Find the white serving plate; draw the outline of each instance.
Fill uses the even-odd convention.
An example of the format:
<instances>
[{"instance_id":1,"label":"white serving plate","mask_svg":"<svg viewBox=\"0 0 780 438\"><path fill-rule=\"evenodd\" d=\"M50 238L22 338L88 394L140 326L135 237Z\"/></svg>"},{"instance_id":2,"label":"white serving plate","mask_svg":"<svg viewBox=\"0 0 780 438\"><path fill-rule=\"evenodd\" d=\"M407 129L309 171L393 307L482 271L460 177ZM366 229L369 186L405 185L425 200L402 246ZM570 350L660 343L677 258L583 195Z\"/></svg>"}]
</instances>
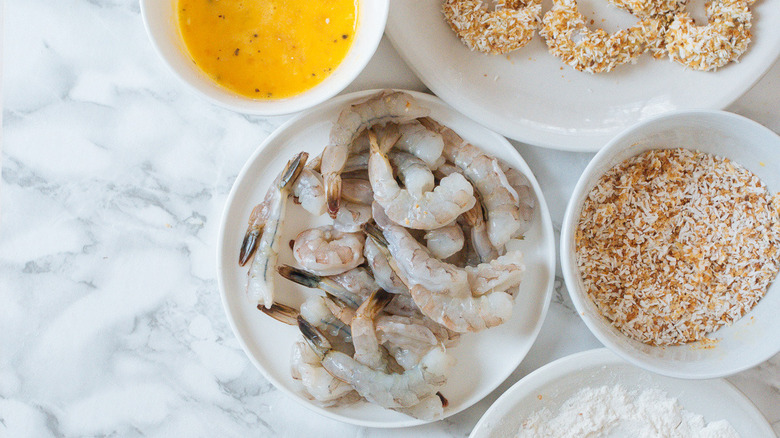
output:
<instances>
[{"instance_id":1,"label":"white serving plate","mask_svg":"<svg viewBox=\"0 0 780 438\"><path fill-rule=\"evenodd\" d=\"M565 401L585 387L611 386L618 383L628 390L658 389L665 392L669 397L677 399L685 410L703 416L706 422L727 420L743 438L774 438L775 434L767 421L747 397L724 379L694 381L669 378L645 371L626 362L606 349L602 348L570 355L543 366L525 377L505 392L486 412L472 431L470 438L481 438L516 437L523 419L544 407L556 413Z\"/></svg>"},{"instance_id":2,"label":"white serving plate","mask_svg":"<svg viewBox=\"0 0 780 438\"><path fill-rule=\"evenodd\" d=\"M771 67L780 52L780 0L759 0L750 7L753 13L753 42L737 63L732 63L715 72L692 71L667 59L655 60L647 53L636 64L619 66L611 72L593 75L576 71L548 53L544 40L538 35L525 47L506 55L492 56L470 51L450 29L441 12L442 0L392 0L386 31L397 51L429 89L460 112L489 128L510 138L534 145L574 151L596 151L613 136L634 123L667 111L687 109L723 109L747 90ZM610 32L633 25L638 19L602 0L579 0L580 10ZM550 10L552 0L543 0L543 12Z\"/></svg>"},{"instance_id":3,"label":"white serving plate","mask_svg":"<svg viewBox=\"0 0 780 438\"><path fill-rule=\"evenodd\" d=\"M233 330L250 359L270 382L308 408L328 417L358 425L376 427L403 427L426 423L402 414L365 403L333 408L320 408L301 395L299 384L291 378L289 362L292 343L299 338L298 328L284 325L263 315L245 293L248 267L238 267L237 259L249 215L254 205L262 199L272 180L291 156L301 150L307 151L313 156L320 153L327 142L330 129L342 108L377 92L373 90L340 96L294 118L272 133L250 158L238 176L229 195L222 220L217 251L219 284L224 307ZM449 374L449 382L441 391L450 403L443 415L450 416L474 404L499 386L518 366L537 337L549 304L553 286L555 266L555 247L551 219L540 188L527 164L507 140L459 114L434 96L415 92L409 92L431 111L431 116L455 130L467 140L509 163L529 177L538 202L532 227L522 243L527 269L523 289L517 298L512 318L503 325L481 333L464 335L458 345L450 350L457 362ZM287 242L304 229L323 223L326 219L315 220L304 210L290 202L287 223L281 241L280 263L295 264ZM297 286L277 276L277 301L296 306L315 291Z\"/></svg>"}]
</instances>

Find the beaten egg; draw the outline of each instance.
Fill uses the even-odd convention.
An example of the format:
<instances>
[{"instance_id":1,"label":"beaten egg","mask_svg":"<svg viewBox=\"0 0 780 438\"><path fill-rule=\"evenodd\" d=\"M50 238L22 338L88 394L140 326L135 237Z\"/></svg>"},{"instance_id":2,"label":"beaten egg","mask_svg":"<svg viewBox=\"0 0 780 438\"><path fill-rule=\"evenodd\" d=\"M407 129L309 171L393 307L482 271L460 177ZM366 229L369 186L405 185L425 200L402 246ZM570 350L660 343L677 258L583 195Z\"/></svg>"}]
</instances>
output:
<instances>
[{"instance_id":1,"label":"beaten egg","mask_svg":"<svg viewBox=\"0 0 780 438\"><path fill-rule=\"evenodd\" d=\"M358 0L178 0L177 12L179 30L189 53L195 64L218 84L243 96L258 99L276 99L294 96L314 87L330 75L346 56L355 35Z\"/></svg>"}]
</instances>

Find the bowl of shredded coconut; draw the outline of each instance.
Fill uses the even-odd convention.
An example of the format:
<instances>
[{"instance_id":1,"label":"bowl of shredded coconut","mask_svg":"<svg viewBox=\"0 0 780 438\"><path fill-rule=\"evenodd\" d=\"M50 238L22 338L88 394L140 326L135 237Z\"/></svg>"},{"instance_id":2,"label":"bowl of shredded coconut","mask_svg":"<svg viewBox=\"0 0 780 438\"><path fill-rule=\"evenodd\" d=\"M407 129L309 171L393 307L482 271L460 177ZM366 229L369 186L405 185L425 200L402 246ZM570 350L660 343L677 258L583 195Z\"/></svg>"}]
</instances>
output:
<instances>
[{"instance_id":1,"label":"bowl of shredded coconut","mask_svg":"<svg viewBox=\"0 0 780 438\"><path fill-rule=\"evenodd\" d=\"M724 379L696 380L683 380L650 373L623 360L607 349L598 349L573 354L549 363L524 377L496 400L473 429L470 438L504 437L523 438L599 438L622 437L643 438L647 437L686 438L771 438L775 436L770 425L758 410L743 394Z\"/></svg>"},{"instance_id":2,"label":"bowl of shredded coconut","mask_svg":"<svg viewBox=\"0 0 780 438\"><path fill-rule=\"evenodd\" d=\"M679 378L711 378L729 375L759 364L780 351L780 319L776 315L780 299L780 219L780 138L772 131L741 116L719 111L688 111L664 115L639 124L620 134L595 156L582 175L569 202L561 231L561 262L566 285L576 309L588 327L603 344L627 360L652 371Z\"/></svg>"}]
</instances>

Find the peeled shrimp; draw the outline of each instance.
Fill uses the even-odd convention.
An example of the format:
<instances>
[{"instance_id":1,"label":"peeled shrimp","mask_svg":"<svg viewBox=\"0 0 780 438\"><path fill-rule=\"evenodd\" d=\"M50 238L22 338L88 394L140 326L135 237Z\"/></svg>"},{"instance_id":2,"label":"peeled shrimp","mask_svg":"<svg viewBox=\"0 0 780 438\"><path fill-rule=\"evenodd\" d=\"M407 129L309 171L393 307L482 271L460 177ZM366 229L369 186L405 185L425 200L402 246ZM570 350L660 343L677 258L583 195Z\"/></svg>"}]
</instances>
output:
<instances>
[{"instance_id":1,"label":"peeled shrimp","mask_svg":"<svg viewBox=\"0 0 780 438\"><path fill-rule=\"evenodd\" d=\"M390 163L397 173L406 190L415 198L420 198L426 192L433 190L435 186L433 173L425 162L413 155L405 152L392 151L387 155Z\"/></svg>"},{"instance_id":2,"label":"peeled shrimp","mask_svg":"<svg viewBox=\"0 0 780 438\"><path fill-rule=\"evenodd\" d=\"M301 306L300 311L289 306L275 302L269 309L259 305L257 308L267 315L280 322L290 325L296 325L298 316L302 317L313 324L321 330L334 337L340 338L347 342L351 342L351 329L348 323L344 323L340 317L335 315L329 310L329 306L325 304L323 297L318 296L308 298Z\"/></svg>"},{"instance_id":3,"label":"peeled shrimp","mask_svg":"<svg viewBox=\"0 0 780 438\"><path fill-rule=\"evenodd\" d=\"M530 227L536 203L535 196L529 180L524 174L508 165L505 161L499 160L499 165L505 174L509 185L514 189L518 196L518 202L520 217L520 227L517 232L520 234L525 233Z\"/></svg>"},{"instance_id":4,"label":"peeled shrimp","mask_svg":"<svg viewBox=\"0 0 780 438\"><path fill-rule=\"evenodd\" d=\"M469 231L471 247L475 252L480 263L489 261L498 257L498 252L491 242L489 238L486 225L483 214L483 207L479 199L472 209L462 215L463 220L467 224Z\"/></svg>"},{"instance_id":5,"label":"peeled shrimp","mask_svg":"<svg viewBox=\"0 0 780 438\"><path fill-rule=\"evenodd\" d=\"M385 155L379 148L374 135L369 130L369 137L371 141L371 156L369 162L369 176L376 200L385 210L387 215L395 222L410 228L427 230L439 228L453 221L462 213L474 206L475 200L471 184L461 175L456 173L442 179L439 185L432 191L424 193L417 198L409 191L401 188L394 178L392 166Z\"/></svg>"},{"instance_id":6,"label":"peeled shrimp","mask_svg":"<svg viewBox=\"0 0 780 438\"><path fill-rule=\"evenodd\" d=\"M296 182L300 174L305 168L304 166L308 157L307 153L301 153L296 156L275 179L265 196L264 201L254 207L250 215L248 226L240 249L239 260L239 265L244 266L255 252L260 237L267 222L271 216L276 214L279 207L279 202L281 198L280 193L283 189Z\"/></svg>"},{"instance_id":7,"label":"peeled shrimp","mask_svg":"<svg viewBox=\"0 0 780 438\"><path fill-rule=\"evenodd\" d=\"M376 125L383 125L389 122L402 123L428 115L429 110L420 106L409 94L397 91L385 90L360 103L353 105L341 112L338 119L331 130L329 143L324 149L321 167L326 187L328 211L331 216L335 218L340 206L341 188L341 173L351 152L350 148L362 131Z\"/></svg>"},{"instance_id":8,"label":"peeled shrimp","mask_svg":"<svg viewBox=\"0 0 780 438\"><path fill-rule=\"evenodd\" d=\"M455 254L463 248L465 239L462 229L456 222L454 222L443 227L425 232L424 238L427 247L434 256L443 260Z\"/></svg>"},{"instance_id":9,"label":"peeled shrimp","mask_svg":"<svg viewBox=\"0 0 780 438\"><path fill-rule=\"evenodd\" d=\"M396 294L408 295L409 291L407 287L393 270L389 264L385 255L378 246L372 239L367 239L364 245L364 255L373 273L376 283L388 292Z\"/></svg>"},{"instance_id":10,"label":"peeled shrimp","mask_svg":"<svg viewBox=\"0 0 780 438\"><path fill-rule=\"evenodd\" d=\"M326 199L324 193L324 183L321 175L307 166L303 170L293 186L292 194L303 208L315 216L319 216L325 213L326 209Z\"/></svg>"},{"instance_id":11,"label":"peeled shrimp","mask_svg":"<svg viewBox=\"0 0 780 438\"><path fill-rule=\"evenodd\" d=\"M291 363L291 375L296 380L300 380L305 390L305 395L322 406L332 406L341 402L351 403L359 398L350 385L334 377L323 367L319 358L305 341L301 340L293 344ZM354 393L357 397L349 397Z\"/></svg>"},{"instance_id":12,"label":"peeled shrimp","mask_svg":"<svg viewBox=\"0 0 780 438\"><path fill-rule=\"evenodd\" d=\"M393 299L393 295L379 289L371 294L361 305L356 311L350 323L352 335L352 339L355 350L354 358L359 362L375 370L382 370L387 371L388 366L387 362L383 356L376 333L375 326L375 319L385 306Z\"/></svg>"},{"instance_id":13,"label":"peeled shrimp","mask_svg":"<svg viewBox=\"0 0 780 438\"><path fill-rule=\"evenodd\" d=\"M441 346L431 349L422 359L418 365L402 373L386 373L362 364L348 355L334 350L324 335L311 324L300 318L299 327L306 341L321 360L322 365L331 375L353 387L358 393L369 401L386 408L405 408L415 406L436 393L446 382L446 373L452 360Z\"/></svg>"},{"instance_id":14,"label":"peeled shrimp","mask_svg":"<svg viewBox=\"0 0 780 438\"><path fill-rule=\"evenodd\" d=\"M429 130L419 122L415 120L398 126L400 136L394 147L397 149L409 152L422 160L433 170L437 169L442 162L441 158L444 145L442 137L439 133Z\"/></svg>"},{"instance_id":15,"label":"peeled shrimp","mask_svg":"<svg viewBox=\"0 0 780 438\"><path fill-rule=\"evenodd\" d=\"M281 225L284 220L288 195L293 182L304 166L308 157L307 153L303 152L297 155L291 160L287 164L278 183L273 190L269 191L271 196L265 196L268 203L268 213L260 240L248 273L247 294L268 308L273 304L274 296L274 273L278 256L279 243L281 232ZM243 245L247 245L246 237ZM242 254L245 252L242 246Z\"/></svg>"},{"instance_id":16,"label":"peeled shrimp","mask_svg":"<svg viewBox=\"0 0 780 438\"><path fill-rule=\"evenodd\" d=\"M348 233L353 233L359 231L362 225L366 223L372 219L372 210L370 204L365 204L349 202L342 202L333 224L333 228L338 231Z\"/></svg>"},{"instance_id":17,"label":"peeled shrimp","mask_svg":"<svg viewBox=\"0 0 780 438\"><path fill-rule=\"evenodd\" d=\"M467 142L451 129L429 118L425 118L421 121L423 125L441 134L444 140L444 147L443 154L447 160L455 164L472 183L479 194L487 211L488 220L487 225L489 238L494 247L500 248L511 238L517 235L521 226L518 195L507 179L496 158L490 157L479 149Z\"/></svg>"},{"instance_id":18,"label":"peeled shrimp","mask_svg":"<svg viewBox=\"0 0 780 438\"><path fill-rule=\"evenodd\" d=\"M477 331L499 325L511 316L513 297L504 291L519 284L523 275L522 253L518 250L511 251L495 260L472 267L460 268L432 257L425 247L415 240L404 227L399 226L381 215L381 210L375 208L376 223L381 228L370 226L365 229L380 246L385 243L397 272L409 287L412 297L422 313L435 321L456 332Z\"/></svg>"},{"instance_id":19,"label":"peeled shrimp","mask_svg":"<svg viewBox=\"0 0 780 438\"><path fill-rule=\"evenodd\" d=\"M303 231L296 237L293 249L293 254L297 262L307 270L320 275L332 275L345 272L363 263L364 259L362 254L365 238L362 233L347 233L338 231L331 226L323 226Z\"/></svg>"}]
</instances>

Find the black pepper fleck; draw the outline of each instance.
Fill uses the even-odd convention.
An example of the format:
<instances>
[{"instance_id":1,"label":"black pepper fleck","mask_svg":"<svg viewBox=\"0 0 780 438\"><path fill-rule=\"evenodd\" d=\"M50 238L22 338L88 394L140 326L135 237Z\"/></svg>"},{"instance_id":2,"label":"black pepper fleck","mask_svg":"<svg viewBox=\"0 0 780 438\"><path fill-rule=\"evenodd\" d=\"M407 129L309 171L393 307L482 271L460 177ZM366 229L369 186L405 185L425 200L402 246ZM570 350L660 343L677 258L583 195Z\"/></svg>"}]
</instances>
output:
<instances>
[{"instance_id":1,"label":"black pepper fleck","mask_svg":"<svg viewBox=\"0 0 780 438\"><path fill-rule=\"evenodd\" d=\"M348 35L347 34L343 34L342 37L342 39L347 39L348 37Z\"/></svg>"},{"instance_id":2,"label":"black pepper fleck","mask_svg":"<svg viewBox=\"0 0 780 438\"><path fill-rule=\"evenodd\" d=\"M238 56L239 52L239 48L236 48L234 52L234 55L237 56Z\"/></svg>"}]
</instances>

